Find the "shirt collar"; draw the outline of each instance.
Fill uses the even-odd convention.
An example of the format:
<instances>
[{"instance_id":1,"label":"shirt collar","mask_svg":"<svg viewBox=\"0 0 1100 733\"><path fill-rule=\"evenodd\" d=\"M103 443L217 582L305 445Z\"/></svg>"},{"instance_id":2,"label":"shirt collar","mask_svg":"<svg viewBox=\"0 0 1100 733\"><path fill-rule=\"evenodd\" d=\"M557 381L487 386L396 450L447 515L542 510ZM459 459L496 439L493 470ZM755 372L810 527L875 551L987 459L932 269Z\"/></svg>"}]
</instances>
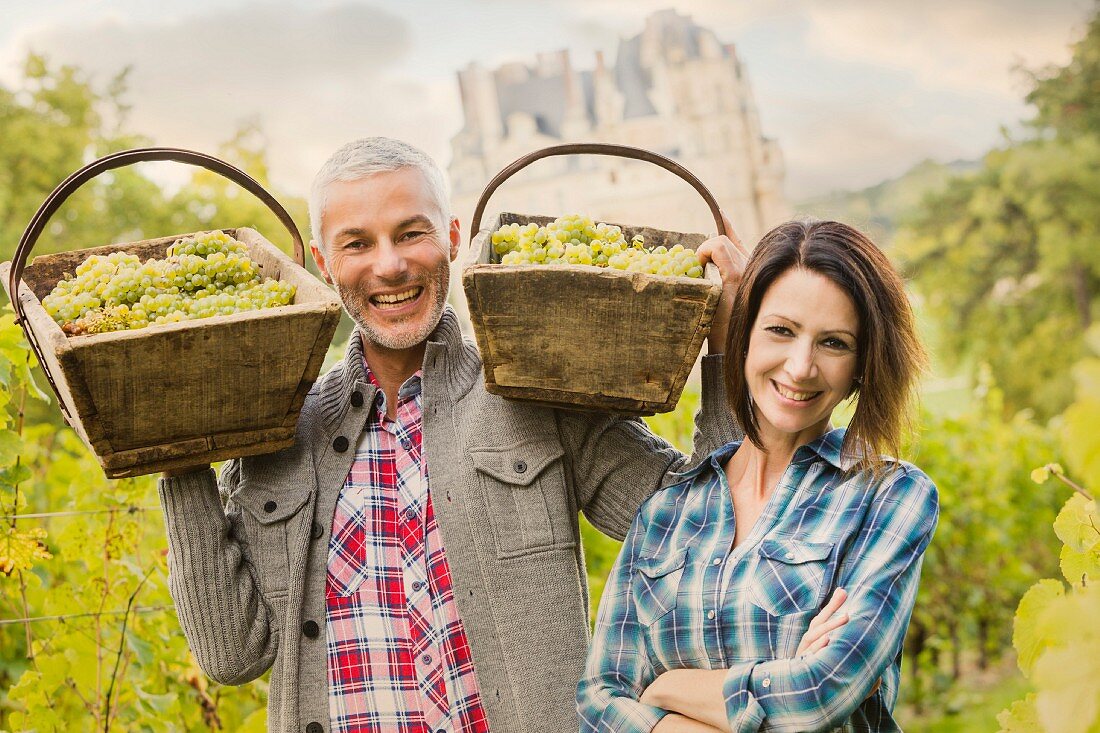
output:
<instances>
[{"instance_id":1,"label":"shirt collar","mask_svg":"<svg viewBox=\"0 0 1100 733\"><path fill-rule=\"evenodd\" d=\"M840 470L846 470L856 463L856 457L842 457L842 450L846 428L835 428L809 443L799 447L792 458L792 463L807 461L817 457L826 461ZM727 443L716 450L706 459L680 475L684 478L691 478L706 470L722 471L725 464L742 444L741 439Z\"/></svg>"}]
</instances>

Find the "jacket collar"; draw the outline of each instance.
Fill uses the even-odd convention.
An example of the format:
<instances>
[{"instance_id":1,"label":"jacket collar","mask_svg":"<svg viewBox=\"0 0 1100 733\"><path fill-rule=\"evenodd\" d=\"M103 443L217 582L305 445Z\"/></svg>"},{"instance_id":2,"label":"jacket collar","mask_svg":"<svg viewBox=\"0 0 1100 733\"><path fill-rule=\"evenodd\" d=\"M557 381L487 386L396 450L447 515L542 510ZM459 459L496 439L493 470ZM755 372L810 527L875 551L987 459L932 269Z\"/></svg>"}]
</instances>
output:
<instances>
[{"instance_id":1,"label":"jacket collar","mask_svg":"<svg viewBox=\"0 0 1100 733\"><path fill-rule=\"evenodd\" d=\"M446 305L439 321L427 340L422 368L425 392L443 392L456 397L467 392L481 375L481 362L475 347L463 337L459 319L450 304ZM322 380L320 387L319 401L327 424L332 428L344 418L354 392L359 391L368 405L374 399L377 388L370 383L365 368L362 333L355 327L348 341L343 360L332 368L331 378Z\"/></svg>"}]
</instances>

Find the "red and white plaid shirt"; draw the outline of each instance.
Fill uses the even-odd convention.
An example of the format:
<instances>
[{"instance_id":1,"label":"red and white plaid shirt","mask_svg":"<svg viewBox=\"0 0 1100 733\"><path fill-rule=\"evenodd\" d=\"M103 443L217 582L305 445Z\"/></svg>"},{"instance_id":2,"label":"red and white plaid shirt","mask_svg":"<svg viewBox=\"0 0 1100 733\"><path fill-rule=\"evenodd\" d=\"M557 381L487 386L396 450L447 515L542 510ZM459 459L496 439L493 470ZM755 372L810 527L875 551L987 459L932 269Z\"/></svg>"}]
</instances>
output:
<instances>
[{"instance_id":1,"label":"red and white plaid shirt","mask_svg":"<svg viewBox=\"0 0 1100 733\"><path fill-rule=\"evenodd\" d=\"M467 638L452 593L451 576L429 495L426 463L421 459L421 375L418 371L399 390L396 420L387 419L384 393L377 391L376 407L358 443L355 459L335 508L327 565L326 628L331 733L484 733L489 731ZM368 379L377 386L376 378L367 368Z\"/></svg>"}]
</instances>

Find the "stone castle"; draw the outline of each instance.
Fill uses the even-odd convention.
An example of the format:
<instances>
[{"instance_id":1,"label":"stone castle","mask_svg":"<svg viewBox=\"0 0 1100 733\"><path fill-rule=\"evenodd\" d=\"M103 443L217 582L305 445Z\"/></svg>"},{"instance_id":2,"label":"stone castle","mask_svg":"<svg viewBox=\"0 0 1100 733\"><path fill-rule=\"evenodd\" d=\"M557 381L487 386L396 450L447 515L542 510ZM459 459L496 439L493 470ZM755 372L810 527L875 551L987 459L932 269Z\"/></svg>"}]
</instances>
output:
<instances>
[{"instance_id":1,"label":"stone castle","mask_svg":"<svg viewBox=\"0 0 1100 733\"><path fill-rule=\"evenodd\" d=\"M575 69L568 51L539 54L534 66L512 62L490 71L473 62L458 73L466 124L452 140L453 154L449 169L454 210L466 228L484 186L503 167L531 150L567 142L608 142L646 148L676 160L702 180L731 219L743 241L754 243L768 228L788 218L790 211L784 195L784 162L777 142L762 135L756 104L745 71L733 45L720 42L714 33L672 9L650 15L641 34L620 41L613 65L597 52L594 70ZM490 200L482 227L499 211L549 215L584 213L602 221L651 226L668 230L713 233L717 229L705 203L686 182L650 163L602 156L569 156L540 160L505 182Z\"/></svg>"}]
</instances>

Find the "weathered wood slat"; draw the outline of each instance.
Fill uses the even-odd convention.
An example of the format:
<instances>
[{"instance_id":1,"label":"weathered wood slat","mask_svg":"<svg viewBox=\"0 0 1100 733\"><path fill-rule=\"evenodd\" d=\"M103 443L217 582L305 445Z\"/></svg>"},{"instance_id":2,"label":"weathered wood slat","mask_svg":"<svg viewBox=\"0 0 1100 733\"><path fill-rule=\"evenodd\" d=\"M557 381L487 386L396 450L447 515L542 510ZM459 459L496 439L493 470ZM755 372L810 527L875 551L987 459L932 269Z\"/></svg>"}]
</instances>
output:
<instances>
[{"instance_id":1,"label":"weathered wood slat","mask_svg":"<svg viewBox=\"0 0 1100 733\"><path fill-rule=\"evenodd\" d=\"M603 410L633 414L650 414L673 410L706 336L722 289L716 268L709 264L704 280L652 275L576 265L501 265L491 246L491 233L506 223L549 223L554 218L505 212L497 216L472 244L477 260L463 269L463 283L478 344L482 355L487 391L507 397L567 408ZM642 233L647 247L682 245L694 250L706 239L702 236L619 224L627 240Z\"/></svg>"},{"instance_id":2,"label":"weathered wood slat","mask_svg":"<svg viewBox=\"0 0 1100 733\"><path fill-rule=\"evenodd\" d=\"M317 377L342 308L334 293L252 229L223 229L245 244L263 276L291 282L297 289L292 305L111 333L66 337L39 302L64 275L89 256L125 250L144 259L164 257L168 246L183 235L37 257L24 271L21 298L29 327L40 344L76 431L95 452L109 478L132 476L178 467L277 450L293 444L294 428L306 393ZM0 265L6 285L9 264Z\"/></svg>"}]
</instances>

